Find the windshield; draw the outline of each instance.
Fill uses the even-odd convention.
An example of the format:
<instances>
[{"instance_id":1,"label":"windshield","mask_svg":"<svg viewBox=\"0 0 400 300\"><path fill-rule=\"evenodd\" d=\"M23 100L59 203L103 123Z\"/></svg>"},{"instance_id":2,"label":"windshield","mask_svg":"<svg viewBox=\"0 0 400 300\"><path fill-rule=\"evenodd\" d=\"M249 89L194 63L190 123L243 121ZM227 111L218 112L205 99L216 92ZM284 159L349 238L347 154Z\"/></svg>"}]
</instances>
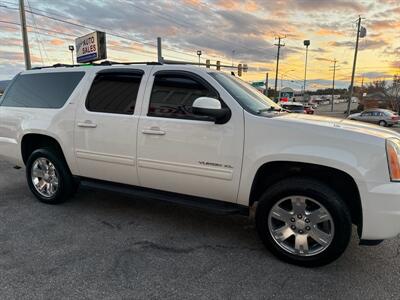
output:
<instances>
[{"instance_id":1,"label":"windshield","mask_svg":"<svg viewBox=\"0 0 400 300\"><path fill-rule=\"evenodd\" d=\"M210 73L211 76L220 83L224 89L245 109L253 113L259 114L267 111L282 110L281 107L266 96L250 85L242 80L234 76L221 73Z\"/></svg>"}]
</instances>

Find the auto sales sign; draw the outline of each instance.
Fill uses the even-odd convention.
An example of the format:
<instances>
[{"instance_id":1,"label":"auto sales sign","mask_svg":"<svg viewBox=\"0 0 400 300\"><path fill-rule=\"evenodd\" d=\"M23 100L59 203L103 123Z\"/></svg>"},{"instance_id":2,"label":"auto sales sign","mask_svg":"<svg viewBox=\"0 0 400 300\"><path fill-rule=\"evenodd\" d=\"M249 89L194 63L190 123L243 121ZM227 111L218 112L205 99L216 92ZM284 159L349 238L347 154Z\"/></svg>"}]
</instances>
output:
<instances>
[{"instance_id":1,"label":"auto sales sign","mask_svg":"<svg viewBox=\"0 0 400 300\"><path fill-rule=\"evenodd\" d=\"M106 37L105 32L97 31L78 38L75 40L76 48L76 55L78 63L84 63L91 62L99 60L106 59L107 55L106 50Z\"/></svg>"}]
</instances>

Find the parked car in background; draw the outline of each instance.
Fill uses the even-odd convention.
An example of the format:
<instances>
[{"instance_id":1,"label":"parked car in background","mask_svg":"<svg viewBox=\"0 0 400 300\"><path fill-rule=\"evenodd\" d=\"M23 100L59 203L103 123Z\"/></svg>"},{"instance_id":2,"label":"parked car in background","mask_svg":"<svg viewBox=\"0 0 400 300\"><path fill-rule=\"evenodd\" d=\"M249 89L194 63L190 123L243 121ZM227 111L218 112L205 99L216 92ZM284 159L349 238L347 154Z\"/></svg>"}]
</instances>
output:
<instances>
[{"instance_id":1,"label":"parked car in background","mask_svg":"<svg viewBox=\"0 0 400 300\"><path fill-rule=\"evenodd\" d=\"M292 113L306 113L304 107L304 105L300 103L294 102L280 102L280 106L284 109Z\"/></svg>"},{"instance_id":2,"label":"parked car in background","mask_svg":"<svg viewBox=\"0 0 400 300\"><path fill-rule=\"evenodd\" d=\"M307 105L305 105L304 108L304 113L309 114L314 114L314 110L311 106Z\"/></svg>"},{"instance_id":3,"label":"parked car in background","mask_svg":"<svg viewBox=\"0 0 400 300\"><path fill-rule=\"evenodd\" d=\"M347 119L377 124L381 126L392 126L399 123L399 115L396 113L392 111L384 109L375 109L371 110L367 110L360 113L350 114Z\"/></svg>"}]
</instances>

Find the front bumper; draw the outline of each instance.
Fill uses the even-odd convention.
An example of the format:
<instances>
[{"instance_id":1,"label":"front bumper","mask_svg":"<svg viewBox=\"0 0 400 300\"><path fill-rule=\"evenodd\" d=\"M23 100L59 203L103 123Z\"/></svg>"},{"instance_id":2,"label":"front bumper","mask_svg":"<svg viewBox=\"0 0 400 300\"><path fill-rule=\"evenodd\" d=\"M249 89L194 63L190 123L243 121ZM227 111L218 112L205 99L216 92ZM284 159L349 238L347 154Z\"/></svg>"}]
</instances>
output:
<instances>
[{"instance_id":1,"label":"front bumper","mask_svg":"<svg viewBox=\"0 0 400 300\"><path fill-rule=\"evenodd\" d=\"M400 234L400 182L392 182L384 184L378 185L368 188L368 191L361 192L361 196L363 209L363 222L361 239L370 240L386 239L395 237Z\"/></svg>"}]
</instances>

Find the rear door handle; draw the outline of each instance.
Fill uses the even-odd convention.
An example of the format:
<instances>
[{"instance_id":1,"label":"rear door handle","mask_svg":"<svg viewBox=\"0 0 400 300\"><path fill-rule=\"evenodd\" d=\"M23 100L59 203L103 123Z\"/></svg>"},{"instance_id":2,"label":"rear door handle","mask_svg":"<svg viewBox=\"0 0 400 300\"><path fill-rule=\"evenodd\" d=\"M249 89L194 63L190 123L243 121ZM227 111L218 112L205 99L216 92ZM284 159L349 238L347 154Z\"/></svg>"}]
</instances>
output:
<instances>
[{"instance_id":1,"label":"rear door handle","mask_svg":"<svg viewBox=\"0 0 400 300\"><path fill-rule=\"evenodd\" d=\"M78 127L91 128L96 128L97 126L98 125L89 120L85 120L84 122L79 122L77 123Z\"/></svg>"},{"instance_id":2,"label":"rear door handle","mask_svg":"<svg viewBox=\"0 0 400 300\"><path fill-rule=\"evenodd\" d=\"M166 132L162 130L158 127L150 127L152 128L142 130L143 135L144 134L153 135L165 135L166 133Z\"/></svg>"}]
</instances>

